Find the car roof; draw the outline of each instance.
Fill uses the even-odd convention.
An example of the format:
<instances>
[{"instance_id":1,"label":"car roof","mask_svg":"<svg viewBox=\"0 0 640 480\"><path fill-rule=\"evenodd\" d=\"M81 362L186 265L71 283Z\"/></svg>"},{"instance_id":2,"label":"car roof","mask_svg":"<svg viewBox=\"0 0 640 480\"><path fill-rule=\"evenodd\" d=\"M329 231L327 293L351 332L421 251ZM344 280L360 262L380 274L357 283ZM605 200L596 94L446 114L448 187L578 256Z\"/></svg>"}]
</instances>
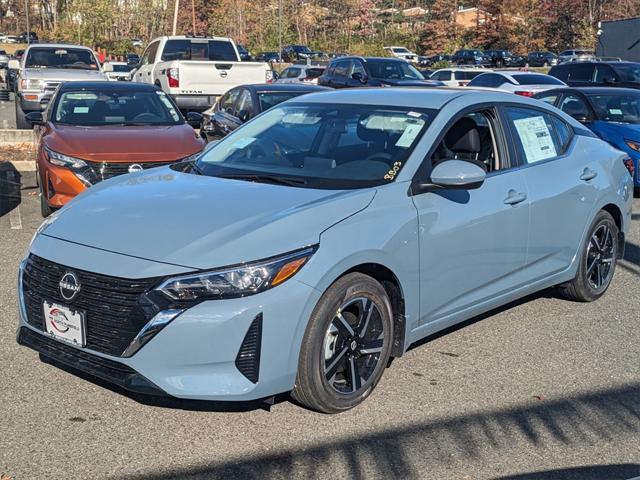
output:
<instances>
[{"instance_id":1,"label":"car roof","mask_svg":"<svg viewBox=\"0 0 640 480\"><path fill-rule=\"evenodd\" d=\"M82 81L64 82L60 87L60 91L77 90L116 90L123 91L121 90L132 91L157 91L158 89L155 85L133 82L112 82L104 80L106 81Z\"/></svg>"},{"instance_id":2,"label":"car roof","mask_svg":"<svg viewBox=\"0 0 640 480\"><path fill-rule=\"evenodd\" d=\"M345 56L339 57L331 61L349 60L353 59L357 59L365 61L365 62L375 60L382 60L396 62L401 62L406 63L406 61L402 59L393 57L366 57L354 55Z\"/></svg>"},{"instance_id":3,"label":"car roof","mask_svg":"<svg viewBox=\"0 0 640 480\"><path fill-rule=\"evenodd\" d=\"M39 48L58 48L62 49L67 48L77 48L81 49L92 50L92 48L81 45L74 44L54 43L39 43L35 44L30 44L26 49Z\"/></svg>"},{"instance_id":4,"label":"car roof","mask_svg":"<svg viewBox=\"0 0 640 480\"><path fill-rule=\"evenodd\" d=\"M560 87L540 93L563 92L576 92L584 94L593 94L597 95L612 94L634 94L638 95L640 92L636 89L631 88L609 87Z\"/></svg>"},{"instance_id":5,"label":"car roof","mask_svg":"<svg viewBox=\"0 0 640 480\"><path fill-rule=\"evenodd\" d=\"M458 89L441 87L433 88L389 87L391 88L358 88L334 90L333 89L317 94L311 93L304 96L304 101L323 103L335 103L358 104L388 106L398 106L408 108L416 108L439 109L451 101L461 97L476 98L478 103L486 101L486 91L484 96L478 96L478 91L466 87ZM491 95L495 95L492 101L503 101L507 102L520 101L525 102L520 98L514 98L513 94L505 92L491 91Z\"/></svg>"},{"instance_id":6,"label":"car roof","mask_svg":"<svg viewBox=\"0 0 640 480\"><path fill-rule=\"evenodd\" d=\"M306 92L332 90L331 88L314 85L310 85L291 83L273 83L269 84L258 84L242 85L235 88L247 88L255 92Z\"/></svg>"}]
</instances>

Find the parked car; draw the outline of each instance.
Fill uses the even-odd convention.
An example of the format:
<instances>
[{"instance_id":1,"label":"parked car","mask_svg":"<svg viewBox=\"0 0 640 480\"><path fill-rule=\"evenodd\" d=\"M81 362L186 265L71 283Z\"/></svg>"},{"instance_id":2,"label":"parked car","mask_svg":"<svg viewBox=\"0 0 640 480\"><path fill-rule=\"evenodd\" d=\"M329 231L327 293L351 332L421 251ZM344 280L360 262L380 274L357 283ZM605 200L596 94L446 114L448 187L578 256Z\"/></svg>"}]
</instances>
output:
<instances>
[{"instance_id":1,"label":"parked car","mask_svg":"<svg viewBox=\"0 0 640 480\"><path fill-rule=\"evenodd\" d=\"M139 54L131 53L126 55L126 60L127 64L134 66L138 65L140 62L140 58Z\"/></svg>"},{"instance_id":2,"label":"parked car","mask_svg":"<svg viewBox=\"0 0 640 480\"><path fill-rule=\"evenodd\" d=\"M558 56L552 52L546 51L536 51L530 52L527 56L527 62L530 67L547 67L556 65L558 62Z\"/></svg>"},{"instance_id":3,"label":"parked car","mask_svg":"<svg viewBox=\"0 0 640 480\"><path fill-rule=\"evenodd\" d=\"M7 34L5 33L0 32L0 43L5 43L5 42L7 38Z\"/></svg>"},{"instance_id":4,"label":"parked car","mask_svg":"<svg viewBox=\"0 0 640 480\"><path fill-rule=\"evenodd\" d=\"M526 61L524 57L512 54L509 50L486 50L483 55L489 59L489 66L496 68L511 67L521 67L525 65Z\"/></svg>"},{"instance_id":5,"label":"parked car","mask_svg":"<svg viewBox=\"0 0 640 480\"><path fill-rule=\"evenodd\" d=\"M241 61L253 61L253 58L250 52L242 45L237 45L239 44L236 45Z\"/></svg>"},{"instance_id":6,"label":"parked car","mask_svg":"<svg viewBox=\"0 0 640 480\"><path fill-rule=\"evenodd\" d=\"M313 58L314 54L312 50L308 46L304 45L288 45L282 49L281 56L282 61L287 62L293 62L301 60L305 60Z\"/></svg>"},{"instance_id":7,"label":"parked car","mask_svg":"<svg viewBox=\"0 0 640 480\"><path fill-rule=\"evenodd\" d=\"M561 52L558 57L558 64L573 62L592 61L596 59L595 53L593 50L585 49L569 49Z\"/></svg>"},{"instance_id":8,"label":"parked car","mask_svg":"<svg viewBox=\"0 0 640 480\"><path fill-rule=\"evenodd\" d=\"M20 43L20 40L18 36L13 35L9 35L5 38L4 43L14 44L17 43Z\"/></svg>"},{"instance_id":9,"label":"parked car","mask_svg":"<svg viewBox=\"0 0 640 480\"><path fill-rule=\"evenodd\" d=\"M421 339L543 289L559 286L558 293L574 301L594 301L604 295L611 282L631 224L632 180L624 162L626 155L601 140L574 119L541 102L496 91L480 95L464 90L389 89L327 91L277 105L221 140L194 161L141 172L97 184L39 228L19 269L18 343L38 351L46 362L65 364L131 391L189 399L238 401L264 399L289 390L299 403L318 411L336 413L355 407L369 397L391 361Z\"/></svg>"},{"instance_id":10,"label":"parked car","mask_svg":"<svg viewBox=\"0 0 640 480\"><path fill-rule=\"evenodd\" d=\"M401 59L372 57L341 57L330 62L324 73L318 78L318 85L326 86L334 88L373 87L397 86L426 87L445 86L442 82L431 80L426 80L420 72L407 62Z\"/></svg>"},{"instance_id":11,"label":"parked car","mask_svg":"<svg viewBox=\"0 0 640 480\"><path fill-rule=\"evenodd\" d=\"M405 47L397 46L389 46L387 47L383 47L383 50L391 56L398 58L403 59L410 62L417 61L418 55Z\"/></svg>"},{"instance_id":12,"label":"parked car","mask_svg":"<svg viewBox=\"0 0 640 480\"><path fill-rule=\"evenodd\" d=\"M14 58L18 60L21 60L24 55L25 51L25 49L17 49L14 53Z\"/></svg>"},{"instance_id":13,"label":"parked car","mask_svg":"<svg viewBox=\"0 0 640 480\"><path fill-rule=\"evenodd\" d=\"M256 57L256 61L267 62L269 63L274 62L280 62L280 56L278 52L260 52Z\"/></svg>"},{"instance_id":14,"label":"parked car","mask_svg":"<svg viewBox=\"0 0 640 480\"><path fill-rule=\"evenodd\" d=\"M108 62L111 66L112 70L107 72L106 73L108 79L114 81L131 81L131 73L134 68L134 66L126 62L110 61Z\"/></svg>"},{"instance_id":15,"label":"parked car","mask_svg":"<svg viewBox=\"0 0 640 480\"><path fill-rule=\"evenodd\" d=\"M608 142L616 148L627 153L633 162L634 170L634 182L636 195L640 195L640 92L633 89L587 87L583 88L566 88L550 90L537 95L536 98L554 106L582 123L600 138Z\"/></svg>"},{"instance_id":16,"label":"parked car","mask_svg":"<svg viewBox=\"0 0 640 480\"><path fill-rule=\"evenodd\" d=\"M430 79L442 82L447 86L454 87L465 86L473 79L479 75L486 72L490 72L493 70L480 68L457 68L453 67L438 70L431 74Z\"/></svg>"},{"instance_id":17,"label":"parked car","mask_svg":"<svg viewBox=\"0 0 640 480\"><path fill-rule=\"evenodd\" d=\"M486 56L483 52L479 50L475 50L463 49L464 50L459 50L453 55L452 59L452 63L458 65L471 65L488 66L492 63L490 57Z\"/></svg>"},{"instance_id":18,"label":"parked car","mask_svg":"<svg viewBox=\"0 0 640 480\"><path fill-rule=\"evenodd\" d=\"M18 71L16 79L16 96L15 100L16 122L18 129L31 129L31 124L25 119L28 112L40 112L45 109L50 97L60 84L67 81L107 81L106 72L110 70L110 65L101 66L93 51L89 47L63 44L35 44L28 47L21 61L13 60L9 61L9 67Z\"/></svg>"},{"instance_id":19,"label":"parked car","mask_svg":"<svg viewBox=\"0 0 640 480\"><path fill-rule=\"evenodd\" d=\"M517 95L531 97L540 92L562 86L567 86L563 82L552 76L534 72L506 71L495 71L482 74L476 77L467 84L468 87L480 87L496 89L517 94Z\"/></svg>"},{"instance_id":20,"label":"parked car","mask_svg":"<svg viewBox=\"0 0 640 480\"><path fill-rule=\"evenodd\" d=\"M299 83L318 84L318 79L323 73L326 67L321 66L293 65L283 70L278 79L273 83Z\"/></svg>"},{"instance_id":21,"label":"parked car","mask_svg":"<svg viewBox=\"0 0 640 480\"><path fill-rule=\"evenodd\" d=\"M133 81L154 84L172 97L183 111L203 111L211 107L218 97L234 86L247 83L264 83L267 79L267 66L261 62L242 62L232 38L212 37L165 36L153 40L145 50Z\"/></svg>"},{"instance_id":22,"label":"parked car","mask_svg":"<svg viewBox=\"0 0 640 480\"><path fill-rule=\"evenodd\" d=\"M218 140L259 114L287 100L313 92L325 91L330 89L313 85L295 84L275 84L245 85L234 88L221 97L214 107L204 112L200 132L207 141Z\"/></svg>"},{"instance_id":23,"label":"parked car","mask_svg":"<svg viewBox=\"0 0 640 480\"><path fill-rule=\"evenodd\" d=\"M144 45L142 40L138 39L132 39L131 42L133 47L139 48L144 46L142 45Z\"/></svg>"},{"instance_id":24,"label":"parked car","mask_svg":"<svg viewBox=\"0 0 640 480\"><path fill-rule=\"evenodd\" d=\"M419 57L418 63L420 66L424 66L428 67L432 66L437 63L446 62L451 62L452 57L450 55L439 54L428 57Z\"/></svg>"},{"instance_id":25,"label":"parked car","mask_svg":"<svg viewBox=\"0 0 640 480\"><path fill-rule=\"evenodd\" d=\"M28 43L26 44L38 43L39 40L37 35L36 32L30 31L32 32L22 32L18 37L18 43Z\"/></svg>"},{"instance_id":26,"label":"parked car","mask_svg":"<svg viewBox=\"0 0 640 480\"><path fill-rule=\"evenodd\" d=\"M554 66L548 73L553 76L574 87L593 86L611 86L629 88L640 88L640 63L628 62L619 62L590 62L570 63Z\"/></svg>"},{"instance_id":27,"label":"parked car","mask_svg":"<svg viewBox=\"0 0 640 480\"><path fill-rule=\"evenodd\" d=\"M193 127L187 124L172 100L154 86L119 82L69 82L60 86L51 101L51 106L44 112L30 112L26 118L37 126L38 150L36 163L42 215L46 217L92 185L115 176L188 159L203 149L204 142L194 134Z\"/></svg>"}]
</instances>

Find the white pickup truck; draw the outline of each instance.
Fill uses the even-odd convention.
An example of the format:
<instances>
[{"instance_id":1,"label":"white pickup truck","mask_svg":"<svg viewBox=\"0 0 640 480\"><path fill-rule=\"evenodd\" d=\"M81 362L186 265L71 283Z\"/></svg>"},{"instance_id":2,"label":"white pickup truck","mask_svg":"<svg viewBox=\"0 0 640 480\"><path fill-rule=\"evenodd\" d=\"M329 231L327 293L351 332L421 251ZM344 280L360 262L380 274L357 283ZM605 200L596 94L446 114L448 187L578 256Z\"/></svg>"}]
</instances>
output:
<instances>
[{"instance_id":1,"label":"white pickup truck","mask_svg":"<svg viewBox=\"0 0 640 480\"><path fill-rule=\"evenodd\" d=\"M236 46L232 39L219 37L164 36L155 39L148 45L132 78L136 82L155 84L174 99L181 110L204 111L213 105L217 98L232 88L242 84L263 83L269 79L271 72L268 64L260 62L241 62Z\"/></svg>"}]
</instances>

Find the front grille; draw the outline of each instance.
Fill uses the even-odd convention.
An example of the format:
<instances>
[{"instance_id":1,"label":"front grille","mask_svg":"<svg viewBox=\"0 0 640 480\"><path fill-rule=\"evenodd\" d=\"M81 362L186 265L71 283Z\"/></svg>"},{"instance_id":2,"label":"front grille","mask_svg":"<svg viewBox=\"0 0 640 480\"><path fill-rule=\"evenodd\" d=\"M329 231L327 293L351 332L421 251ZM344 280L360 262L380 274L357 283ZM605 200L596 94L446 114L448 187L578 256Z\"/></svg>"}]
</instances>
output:
<instances>
[{"instance_id":1,"label":"front grille","mask_svg":"<svg viewBox=\"0 0 640 480\"><path fill-rule=\"evenodd\" d=\"M50 363L59 364L91 375L119 386L128 390L140 393L160 395L166 394L161 389L131 368L121 363L96 356L56 341L44 335L36 333L25 327L21 327L18 333L17 343L33 349L41 354L41 359Z\"/></svg>"},{"instance_id":2,"label":"front grille","mask_svg":"<svg viewBox=\"0 0 640 480\"><path fill-rule=\"evenodd\" d=\"M44 300L84 310L86 315L86 348L119 357L150 318L139 301L140 295L160 280L155 278L138 280L123 279L70 268L54 263L32 254L28 258L23 275L23 291L28 323L41 330L44 330L43 305ZM58 285L63 275L70 271L74 272L82 286L73 301L66 301L61 295Z\"/></svg>"},{"instance_id":3,"label":"front grille","mask_svg":"<svg viewBox=\"0 0 640 480\"><path fill-rule=\"evenodd\" d=\"M139 165L143 170L169 165L176 161L152 162L142 162L138 163L136 162L124 163L94 162L84 160L91 169L95 175L94 180L99 181L106 180L115 176L129 173L129 168L133 165Z\"/></svg>"},{"instance_id":4,"label":"front grille","mask_svg":"<svg viewBox=\"0 0 640 480\"><path fill-rule=\"evenodd\" d=\"M262 314L259 314L252 322L241 345L235 361L235 365L242 374L253 383L257 383L259 378L259 373L261 346L262 326Z\"/></svg>"},{"instance_id":5,"label":"front grille","mask_svg":"<svg viewBox=\"0 0 640 480\"><path fill-rule=\"evenodd\" d=\"M52 92L55 91L58 86L59 86L61 82L49 81L50 82L45 82L44 90L48 92Z\"/></svg>"}]
</instances>

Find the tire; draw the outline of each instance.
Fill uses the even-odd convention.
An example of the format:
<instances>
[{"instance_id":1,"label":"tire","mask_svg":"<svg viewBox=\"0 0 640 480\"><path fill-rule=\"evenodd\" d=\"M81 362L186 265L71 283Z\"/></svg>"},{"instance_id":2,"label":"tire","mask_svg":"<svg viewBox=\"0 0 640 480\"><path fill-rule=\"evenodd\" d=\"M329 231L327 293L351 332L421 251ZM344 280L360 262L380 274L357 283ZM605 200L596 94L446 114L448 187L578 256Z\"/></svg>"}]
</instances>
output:
<instances>
[{"instance_id":1,"label":"tire","mask_svg":"<svg viewBox=\"0 0 640 480\"><path fill-rule=\"evenodd\" d=\"M592 223L587 236L580 252L580 263L575 278L571 281L559 287L561 296L571 301L590 302L596 300L602 296L608 288L614 275L618 252L618 238L619 230L613 218L608 212L601 210L596 216Z\"/></svg>"},{"instance_id":2,"label":"tire","mask_svg":"<svg viewBox=\"0 0 640 480\"><path fill-rule=\"evenodd\" d=\"M38 175L37 177L39 186L39 190L40 206L41 214L43 218L47 218L49 216L53 213L55 209L51 207L48 203L46 198L47 198L46 194L43 189L43 183Z\"/></svg>"},{"instance_id":3,"label":"tire","mask_svg":"<svg viewBox=\"0 0 640 480\"><path fill-rule=\"evenodd\" d=\"M27 121L25 113L20 106L19 102L16 99L15 103L16 119L16 128L25 130L33 128L30 122Z\"/></svg>"},{"instance_id":4,"label":"tire","mask_svg":"<svg viewBox=\"0 0 640 480\"><path fill-rule=\"evenodd\" d=\"M371 393L380 379L389 360L394 335L391 304L383 287L375 279L360 273L351 273L337 280L321 297L312 314L303 339L300 355L296 380L292 395L300 403L316 411L326 413L338 413L352 408L363 402Z\"/></svg>"},{"instance_id":5,"label":"tire","mask_svg":"<svg viewBox=\"0 0 640 480\"><path fill-rule=\"evenodd\" d=\"M634 197L636 198L640 198L640 187L634 187Z\"/></svg>"}]
</instances>

